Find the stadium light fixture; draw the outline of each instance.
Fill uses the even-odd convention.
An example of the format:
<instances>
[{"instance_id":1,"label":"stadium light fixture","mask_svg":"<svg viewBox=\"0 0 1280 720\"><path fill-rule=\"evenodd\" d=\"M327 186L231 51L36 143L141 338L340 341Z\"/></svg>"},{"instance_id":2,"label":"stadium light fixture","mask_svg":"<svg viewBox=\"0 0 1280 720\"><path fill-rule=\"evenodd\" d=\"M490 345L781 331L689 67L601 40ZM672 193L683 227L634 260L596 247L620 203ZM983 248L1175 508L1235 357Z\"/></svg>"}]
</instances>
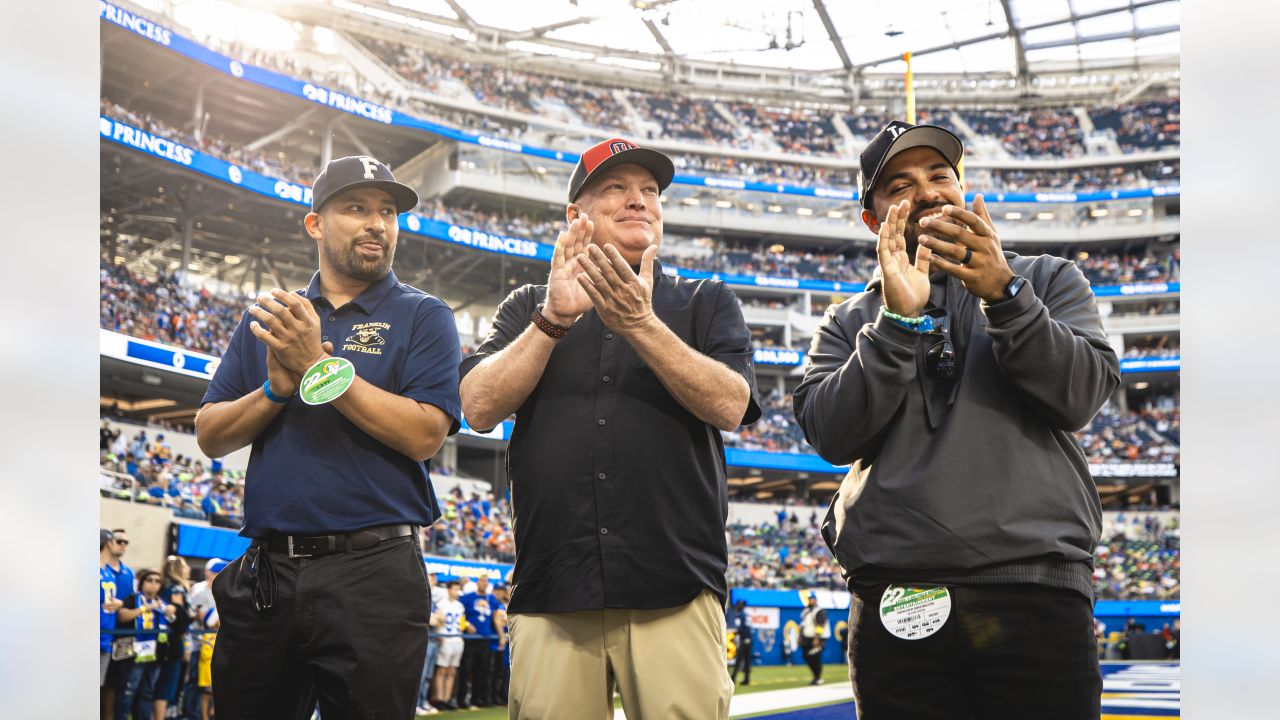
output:
<instances>
[{"instance_id":1,"label":"stadium light fixture","mask_svg":"<svg viewBox=\"0 0 1280 720\"><path fill-rule=\"evenodd\" d=\"M796 209L796 214L803 216L810 216L813 214L813 210L809 208L801 207Z\"/></svg>"},{"instance_id":2,"label":"stadium light fixture","mask_svg":"<svg viewBox=\"0 0 1280 720\"><path fill-rule=\"evenodd\" d=\"M1054 213L1045 211L1037 213L1035 217L1038 220L1052 220L1054 217Z\"/></svg>"},{"instance_id":3,"label":"stadium light fixture","mask_svg":"<svg viewBox=\"0 0 1280 720\"><path fill-rule=\"evenodd\" d=\"M783 211L782 206L774 204L768 206L768 211L774 213L779 213Z\"/></svg>"},{"instance_id":4,"label":"stadium light fixture","mask_svg":"<svg viewBox=\"0 0 1280 720\"><path fill-rule=\"evenodd\" d=\"M725 208L723 209L731 208L733 205L731 201L725 200L718 200L714 203L717 208Z\"/></svg>"},{"instance_id":5,"label":"stadium light fixture","mask_svg":"<svg viewBox=\"0 0 1280 720\"><path fill-rule=\"evenodd\" d=\"M235 265L241 263L241 258L236 255L228 255L223 258L224 262L230 265Z\"/></svg>"},{"instance_id":6,"label":"stadium light fixture","mask_svg":"<svg viewBox=\"0 0 1280 720\"><path fill-rule=\"evenodd\" d=\"M692 206L696 206L700 205L700 200L695 197L688 197L681 199L681 204Z\"/></svg>"},{"instance_id":7,"label":"stadium light fixture","mask_svg":"<svg viewBox=\"0 0 1280 720\"><path fill-rule=\"evenodd\" d=\"M826 213L827 217L834 219L841 219L844 215L842 211L836 210L831 210Z\"/></svg>"},{"instance_id":8,"label":"stadium light fixture","mask_svg":"<svg viewBox=\"0 0 1280 720\"><path fill-rule=\"evenodd\" d=\"M1126 214L1130 217L1136 217L1144 215L1146 212L1145 210L1138 208L1129 209Z\"/></svg>"},{"instance_id":9,"label":"stadium light fixture","mask_svg":"<svg viewBox=\"0 0 1280 720\"><path fill-rule=\"evenodd\" d=\"M1090 217L1095 218L1105 217L1109 215L1109 210L1105 208L1095 208L1090 211Z\"/></svg>"},{"instance_id":10,"label":"stadium light fixture","mask_svg":"<svg viewBox=\"0 0 1280 720\"><path fill-rule=\"evenodd\" d=\"M1004 216L1005 220L1019 220L1023 217L1022 213L1018 212L1006 212Z\"/></svg>"}]
</instances>

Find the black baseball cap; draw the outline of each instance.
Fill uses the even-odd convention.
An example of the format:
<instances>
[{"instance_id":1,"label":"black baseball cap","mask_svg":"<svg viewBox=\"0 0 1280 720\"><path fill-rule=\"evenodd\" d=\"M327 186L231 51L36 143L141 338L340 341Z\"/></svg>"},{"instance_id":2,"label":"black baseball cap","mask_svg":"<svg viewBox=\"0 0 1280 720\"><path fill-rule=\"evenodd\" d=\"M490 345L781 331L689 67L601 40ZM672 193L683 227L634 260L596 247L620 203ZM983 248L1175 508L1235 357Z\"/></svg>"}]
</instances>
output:
<instances>
[{"instance_id":1,"label":"black baseball cap","mask_svg":"<svg viewBox=\"0 0 1280 720\"><path fill-rule=\"evenodd\" d=\"M114 534L111 530L104 528L100 528L100 550L109 542L114 541Z\"/></svg>"},{"instance_id":2,"label":"black baseball cap","mask_svg":"<svg viewBox=\"0 0 1280 720\"><path fill-rule=\"evenodd\" d=\"M581 155L571 177L568 187L568 202L576 202L586 184L600 173L616 165L627 163L639 165L649 171L658 183L660 192L669 186L674 176L674 165L669 157L653 149L643 148L628 140L620 138L611 138L591 147Z\"/></svg>"},{"instance_id":3,"label":"black baseball cap","mask_svg":"<svg viewBox=\"0 0 1280 720\"><path fill-rule=\"evenodd\" d=\"M892 157L905 150L917 147L930 147L940 152L959 176L958 165L963 155L963 144L955 134L944 128L932 125L917 125L895 120L886 125L868 144L860 155L859 200L864 209L871 209L870 196L880 178L881 173Z\"/></svg>"},{"instance_id":4,"label":"black baseball cap","mask_svg":"<svg viewBox=\"0 0 1280 720\"><path fill-rule=\"evenodd\" d=\"M397 181L389 168L383 163L369 156L350 156L331 160L317 177L312 187L312 212L317 212L327 200L339 193L350 189L372 187L386 191L393 197L398 213L408 212L418 204L419 197L415 190Z\"/></svg>"}]
</instances>

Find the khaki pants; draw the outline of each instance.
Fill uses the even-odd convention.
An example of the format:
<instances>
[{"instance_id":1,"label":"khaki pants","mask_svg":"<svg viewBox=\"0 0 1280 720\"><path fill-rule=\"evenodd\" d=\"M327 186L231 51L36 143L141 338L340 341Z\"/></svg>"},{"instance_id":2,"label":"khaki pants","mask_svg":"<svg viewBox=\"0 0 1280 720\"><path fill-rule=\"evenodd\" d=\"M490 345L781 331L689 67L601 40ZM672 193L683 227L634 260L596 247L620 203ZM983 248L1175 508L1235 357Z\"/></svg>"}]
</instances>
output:
<instances>
[{"instance_id":1,"label":"khaki pants","mask_svg":"<svg viewBox=\"0 0 1280 720\"><path fill-rule=\"evenodd\" d=\"M616 682L628 720L722 720L727 718L732 686L726 669L725 614L716 595L704 589L691 603L671 608L650 610L613 609L565 613L512 615L509 621L511 664L509 717L513 720L599 720L613 718L613 690Z\"/></svg>"}]
</instances>

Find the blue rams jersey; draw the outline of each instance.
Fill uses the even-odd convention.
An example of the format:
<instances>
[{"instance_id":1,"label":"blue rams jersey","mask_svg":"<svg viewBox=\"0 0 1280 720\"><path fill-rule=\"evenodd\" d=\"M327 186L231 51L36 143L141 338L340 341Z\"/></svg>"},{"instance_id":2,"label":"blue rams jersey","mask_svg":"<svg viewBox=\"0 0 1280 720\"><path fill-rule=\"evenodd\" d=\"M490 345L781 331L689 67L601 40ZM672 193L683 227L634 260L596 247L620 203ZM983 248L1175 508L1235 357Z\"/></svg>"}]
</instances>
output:
<instances>
[{"instance_id":1,"label":"blue rams jersey","mask_svg":"<svg viewBox=\"0 0 1280 720\"><path fill-rule=\"evenodd\" d=\"M474 628L473 632L477 634L487 636L495 633L493 622L493 613L500 604L492 593L481 595L473 592L462 595L459 599L465 610L467 620Z\"/></svg>"},{"instance_id":2,"label":"blue rams jersey","mask_svg":"<svg viewBox=\"0 0 1280 720\"><path fill-rule=\"evenodd\" d=\"M110 599L118 599L122 600L134 594L135 590L134 574L131 568L122 563L117 570L108 565L100 567L100 629L114 629L116 625L116 613L108 613L101 610L101 604ZM113 637L108 634L100 634L100 649L109 651Z\"/></svg>"},{"instance_id":3,"label":"blue rams jersey","mask_svg":"<svg viewBox=\"0 0 1280 720\"><path fill-rule=\"evenodd\" d=\"M497 600L496 596L492 605L493 613L496 614L497 612L506 610L506 605L501 600ZM490 642L490 649L496 652L500 650L500 640L496 637ZM496 627L493 628L496 635Z\"/></svg>"},{"instance_id":4,"label":"blue rams jersey","mask_svg":"<svg viewBox=\"0 0 1280 720\"><path fill-rule=\"evenodd\" d=\"M100 599L99 603L100 613L100 629L109 630L116 628L116 613L102 610L102 605L117 597L116 578L115 573L105 566L100 568ZM103 632L100 636L100 651L109 651L112 643L112 636Z\"/></svg>"}]
</instances>

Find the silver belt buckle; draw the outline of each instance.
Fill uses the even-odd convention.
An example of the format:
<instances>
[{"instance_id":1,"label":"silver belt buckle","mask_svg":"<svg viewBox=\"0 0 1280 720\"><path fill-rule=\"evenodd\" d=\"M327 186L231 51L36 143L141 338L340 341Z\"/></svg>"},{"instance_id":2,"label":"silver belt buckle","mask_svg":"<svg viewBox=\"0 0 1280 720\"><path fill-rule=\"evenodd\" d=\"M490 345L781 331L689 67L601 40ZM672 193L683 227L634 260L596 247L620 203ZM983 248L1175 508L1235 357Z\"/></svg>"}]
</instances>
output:
<instances>
[{"instance_id":1,"label":"silver belt buckle","mask_svg":"<svg viewBox=\"0 0 1280 720\"><path fill-rule=\"evenodd\" d=\"M288 557L291 559L308 558L313 556L310 554L303 554L295 553L294 546L294 535L288 535L287 537Z\"/></svg>"}]
</instances>

